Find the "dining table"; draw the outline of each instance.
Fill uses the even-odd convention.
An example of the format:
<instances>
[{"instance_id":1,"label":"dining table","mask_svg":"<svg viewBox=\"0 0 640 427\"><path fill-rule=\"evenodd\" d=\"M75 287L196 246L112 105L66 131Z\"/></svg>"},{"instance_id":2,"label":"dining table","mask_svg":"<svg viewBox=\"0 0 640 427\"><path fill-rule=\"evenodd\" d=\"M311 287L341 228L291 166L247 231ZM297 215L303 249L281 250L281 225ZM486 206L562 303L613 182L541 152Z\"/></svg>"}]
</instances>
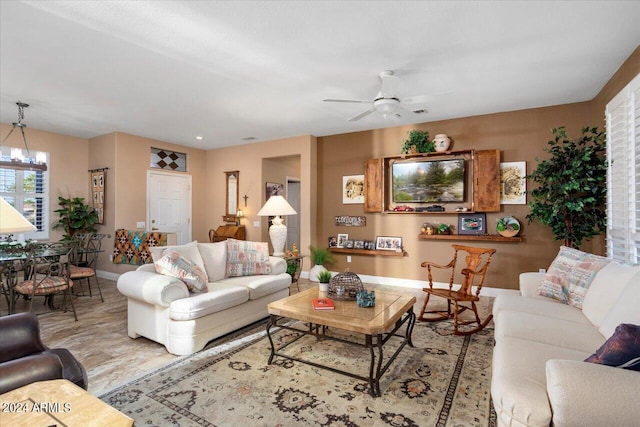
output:
<instances>
[{"instance_id":1,"label":"dining table","mask_svg":"<svg viewBox=\"0 0 640 427\"><path fill-rule=\"evenodd\" d=\"M38 257L52 261L56 261L63 255L68 253L70 245L74 242L62 241L60 242L46 242L35 244L15 244L9 245L5 244L0 246L0 281L1 291L7 301L8 309L8 314L14 314L16 297L14 289L18 281L24 262L32 257ZM99 248L75 247L73 250L74 257L78 259L83 259L83 255L105 251ZM61 245L52 243L62 243Z\"/></svg>"}]
</instances>

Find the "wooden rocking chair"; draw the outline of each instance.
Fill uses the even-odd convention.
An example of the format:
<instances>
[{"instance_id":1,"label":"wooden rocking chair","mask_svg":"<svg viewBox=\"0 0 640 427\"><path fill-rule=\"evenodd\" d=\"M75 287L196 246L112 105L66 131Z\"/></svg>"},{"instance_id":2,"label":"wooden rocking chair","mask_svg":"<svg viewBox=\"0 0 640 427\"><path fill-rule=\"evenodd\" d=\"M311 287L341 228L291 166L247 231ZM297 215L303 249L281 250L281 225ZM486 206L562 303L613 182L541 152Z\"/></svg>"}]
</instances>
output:
<instances>
[{"instance_id":1,"label":"wooden rocking chair","mask_svg":"<svg viewBox=\"0 0 640 427\"><path fill-rule=\"evenodd\" d=\"M418 320L423 321L437 321L454 318L454 335L469 335L481 330L491 321L493 316L489 315L485 320L481 322L475 302L479 301L479 296L492 256L496 251L495 249L477 248L453 244L454 257L446 266L430 262L424 262L420 265L427 268L428 274L429 288L422 288L427 294L420 313ZM448 288L434 288L432 278L432 268L445 269L452 269ZM460 272L464 278L458 290L453 290L453 285L458 255L460 251L467 252L466 265ZM447 310L425 311L431 295L437 296L447 299ZM475 320L459 320L459 314L468 309L474 310ZM458 327L471 324L475 324L475 328L462 330ZM434 315L432 317L424 317L425 313ZM474 294L473 290L474 285L476 289Z\"/></svg>"}]
</instances>

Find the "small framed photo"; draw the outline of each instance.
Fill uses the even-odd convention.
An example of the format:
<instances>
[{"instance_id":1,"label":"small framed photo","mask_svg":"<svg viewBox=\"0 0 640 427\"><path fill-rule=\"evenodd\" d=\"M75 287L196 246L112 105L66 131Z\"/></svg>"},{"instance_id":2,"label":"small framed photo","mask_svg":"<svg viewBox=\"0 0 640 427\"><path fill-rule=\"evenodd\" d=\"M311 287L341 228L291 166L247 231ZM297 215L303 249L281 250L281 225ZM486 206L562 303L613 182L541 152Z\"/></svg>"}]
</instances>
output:
<instances>
[{"instance_id":1,"label":"small framed photo","mask_svg":"<svg viewBox=\"0 0 640 427\"><path fill-rule=\"evenodd\" d=\"M376 247L375 245L376 250L380 250L401 251L402 249L402 237L381 236L376 237Z\"/></svg>"},{"instance_id":2,"label":"small framed photo","mask_svg":"<svg viewBox=\"0 0 640 427\"><path fill-rule=\"evenodd\" d=\"M337 245L336 247L340 248L344 248L346 247L345 244L348 240L348 234L339 233L337 237Z\"/></svg>"},{"instance_id":3,"label":"small framed photo","mask_svg":"<svg viewBox=\"0 0 640 427\"><path fill-rule=\"evenodd\" d=\"M366 240L368 241L364 241L364 249L369 250L375 250L375 243L374 241Z\"/></svg>"},{"instance_id":4,"label":"small framed photo","mask_svg":"<svg viewBox=\"0 0 640 427\"><path fill-rule=\"evenodd\" d=\"M343 247L351 249L354 248L354 241L352 240L346 240L344 244L345 246Z\"/></svg>"},{"instance_id":5,"label":"small framed photo","mask_svg":"<svg viewBox=\"0 0 640 427\"><path fill-rule=\"evenodd\" d=\"M458 234L465 235L482 235L487 234L486 221L486 213L467 213L463 214L458 214Z\"/></svg>"},{"instance_id":6,"label":"small framed photo","mask_svg":"<svg viewBox=\"0 0 640 427\"><path fill-rule=\"evenodd\" d=\"M364 240L355 240L354 243L354 249L364 249Z\"/></svg>"},{"instance_id":7,"label":"small framed photo","mask_svg":"<svg viewBox=\"0 0 640 427\"><path fill-rule=\"evenodd\" d=\"M343 176L343 186L342 190L343 194L343 204L364 204L364 175L352 175L350 176Z\"/></svg>"},{"instance_id":8,"label":"small framed photo","mask_svg":"<svg viewBox=\"0 0 640 427\"><path fill-rule=\"evenodd\" d=\"M337 247L338 243L337 236L331 236L329 237L328 238L328 246L331 247Z\"/></svg>"}]
</instances>

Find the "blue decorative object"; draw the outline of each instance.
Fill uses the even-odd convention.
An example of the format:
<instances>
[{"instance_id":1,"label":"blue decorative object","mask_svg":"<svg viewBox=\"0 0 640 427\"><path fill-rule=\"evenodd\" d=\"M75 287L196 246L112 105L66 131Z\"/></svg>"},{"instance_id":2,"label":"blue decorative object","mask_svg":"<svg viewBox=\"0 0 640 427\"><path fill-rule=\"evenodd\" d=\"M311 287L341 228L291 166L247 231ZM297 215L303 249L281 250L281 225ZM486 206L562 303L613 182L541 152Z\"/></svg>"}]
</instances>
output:
<instances>
[{"instance_id":1,"label":"blue decorative object","mask_svg":"<svg viewBox=\"0 0 640 427\"><path fill-rule=\"evenodd\" d=\"M375 291L359 290L356 295L357 305L360 307L371 307L375 306Z\"/></svg>"}]
</instances>

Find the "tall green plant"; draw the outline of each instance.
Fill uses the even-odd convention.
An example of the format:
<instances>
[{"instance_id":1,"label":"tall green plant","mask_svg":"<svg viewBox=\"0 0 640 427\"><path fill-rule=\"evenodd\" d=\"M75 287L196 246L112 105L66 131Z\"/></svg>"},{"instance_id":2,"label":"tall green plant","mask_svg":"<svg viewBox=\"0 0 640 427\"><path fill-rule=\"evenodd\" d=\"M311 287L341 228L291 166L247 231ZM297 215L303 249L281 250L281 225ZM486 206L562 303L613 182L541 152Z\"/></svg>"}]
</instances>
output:
<instances>
[{"instance_id":1,"label":"tall green plant","mask_svg":"<svg viewBox=\"0 0 640 427\"><path fill-rule=\"evenodd\" d=\"M537 185L533 190L527 191L533 200L528 203L532 211L525 217L531 222L537 219L540 223L550 226L556 240L563 240L565 246L579 248L583 241L601 233L606 227L606 174L607 168L605 156L605 132L594 128L586 127L582 129L582 136L576 140L569 138L564 127L551 129L556 138L548 143L549 147L544 150L551 154L551 158L543 161L536 158L538 165L535 171L526 177Z\"/></svg>"},{"instance_id":2,"label":"tall green plant","mask_svg":"<svg viewBox=\"0 0 640 427\"><path fill-rule=\"evenodd\" d=\"M60 228L64 229L65 233L63 237L64 240L71 240L75 233L93 233L97 231L95 224L99 221L98 213L91 207L85 203L83 198L78 197L72 198L66 198L59 196L58 201L60 208L54 211L59 215L59 219L54 223L53 228L56 229Z\"/></svg>"}]
</instances>

